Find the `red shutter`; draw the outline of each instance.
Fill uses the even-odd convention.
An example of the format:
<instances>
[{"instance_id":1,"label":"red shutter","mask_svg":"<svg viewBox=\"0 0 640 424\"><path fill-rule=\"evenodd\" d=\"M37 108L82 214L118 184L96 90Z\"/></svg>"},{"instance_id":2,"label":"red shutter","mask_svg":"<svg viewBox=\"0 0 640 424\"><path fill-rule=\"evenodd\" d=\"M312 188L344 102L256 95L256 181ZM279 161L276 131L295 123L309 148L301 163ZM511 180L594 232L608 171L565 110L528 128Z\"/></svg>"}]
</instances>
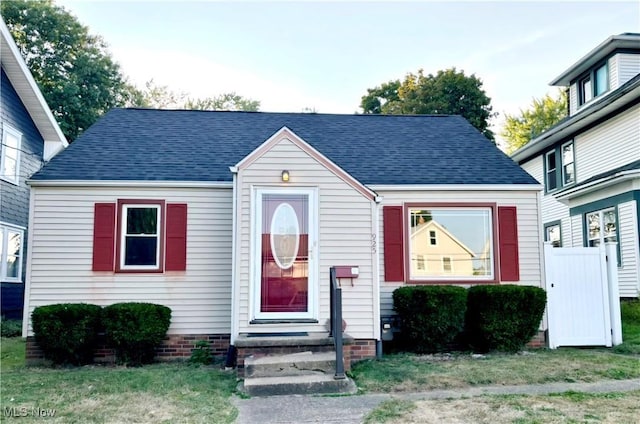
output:
<instances>
[{"instance_id":1,"label":"red shutter","mask_svg":"<svg viewBox=\"0 0 640 424\"><path fill-rule=\"evenodd\" d=\"M403 239L404 230L403 223L403 206L383 206L384 261L385 281L390 282L399 282L404 281L404 263L403 250L404 246Z\"/></svg>"},{"instance_id":2,"label":"red shutter","mask_svg":"<svg viewBox=\"0 0 640 424\"><path fill-rule=\"evenodd\" d=\"M93 257L92 271L113 271L115 258L115 235L116 213L116 203L96 203L94 209Z\"/></svg>"},{"instance_id":3,"label":"red shutter","mask_svg":"<svg viewBox=\"0 0 640 424\"><path fill-rule=\"evenodd\" d=\"M501 281L519 281L519 266L518 245L517 222L517 216L516 207L498 207L499 235L499 247L500 277Z\"/></svg>"},{"instance_id":4,"label":"red shutter","mask_svg":"<svg viewBox=\"0 0 640 424\"><path fill-rule=\"evenodd\" d=\"M166 223L166 228L165 271L182 271L186 270L186 249L187 227L187 204L167 204Z\"/></svg>"}]
</instances>

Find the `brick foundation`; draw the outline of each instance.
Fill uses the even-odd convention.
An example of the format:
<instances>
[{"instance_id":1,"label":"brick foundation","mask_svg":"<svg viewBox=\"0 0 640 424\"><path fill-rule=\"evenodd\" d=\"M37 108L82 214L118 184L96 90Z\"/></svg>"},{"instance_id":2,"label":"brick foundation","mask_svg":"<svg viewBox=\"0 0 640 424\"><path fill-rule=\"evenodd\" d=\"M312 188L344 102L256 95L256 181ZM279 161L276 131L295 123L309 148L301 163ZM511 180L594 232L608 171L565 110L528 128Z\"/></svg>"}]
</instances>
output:
<instances>
[{"instance_id":1,"label":"brick foundation","mask_svg":"<svg viewBox=\"0 0 640 424\"><path fill-rule=\"evenodd\" d=\"M159 361L168 361L189 358L197 341L204 340L208 342L213 355L218 357L226 355L229 345L230 336L227 334L197 334L195 335L168 335L156 350L156 355L155 359ZM41 363L45 361L44 355L33 336L28 336L26 343L26 364L33 364ZM115 363L115 352L102 340L98 345L94 357L94 361L98 363Z\"/></svg>"},{"instance_id":2,"label":"brick foundation","mask_svg":"<svg viewBox=\"0 0 640 424\"><path fill-rule=\"evenodd\" d=\"M542 348L548 346L547 341L547 332L545 331L538 331L538 333L527 343L526 347L531 348Z\"/></svg>"}]
</instances>

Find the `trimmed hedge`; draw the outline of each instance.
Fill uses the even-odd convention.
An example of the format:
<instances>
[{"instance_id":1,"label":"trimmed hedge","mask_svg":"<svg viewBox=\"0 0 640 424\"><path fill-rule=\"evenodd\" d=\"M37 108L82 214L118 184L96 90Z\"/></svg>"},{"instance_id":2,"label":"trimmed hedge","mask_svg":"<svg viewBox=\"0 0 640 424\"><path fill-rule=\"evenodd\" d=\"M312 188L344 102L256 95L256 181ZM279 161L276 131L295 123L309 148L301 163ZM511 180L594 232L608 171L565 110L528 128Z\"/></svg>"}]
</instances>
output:
<instances>
[{"instance_id":1,"label":"trimmed hedge","mask_svg":"<svg viewBox=\"0 0 640 424\"><path fill-rule=\"evenodd\" d=\"M58 304L36 307L32 314L32 326L36 340L46 358L57 364L71 364L76 365L92 363L97 341L97 337L100 327L101 306L79 303L77 304Z\"/></svg>"},{"instance_id":2,"label":"trimmed hedge","mask_svg":"<svg viewBox=\"0 0 640 424\"><path fill-rule=\"evenodd\" d=\"M407 350L419 353L436 352L446 350L461 332L464 324L467 296L467 290L461 287L451 286L407 286L396 289L393 293L394 307L401 320L401 339Z\"/></svg>"},{"instance_id":3,"label":"trimmed hedge","mask_svg":"<svg viewBox=\"0 0 640 424\"><path fill-rule=\"evenodd\" d=\"M155 349L163 340L169 327L171 319L171 309L166 306L148 303L117 303L105 307L103 312L105 331L108 345L112 346L115 350L117 362L136 366L153 362L155 355Z\"/></svg>"},{"instance_id":4,"label":"trimmed hedge","mask_svg":"<svg viewBox=\"0 0 640 424\"><path fill-rule=\"evenodd\" d=\"M496 351L516 352L522 349L537 332L542 318L546 303L546 292L539 287L510 285L480 285L471 287L468 291L468 297L466 317L466 331L469 344L472 349L481 352Z\"/></svg>"}]
</instances>

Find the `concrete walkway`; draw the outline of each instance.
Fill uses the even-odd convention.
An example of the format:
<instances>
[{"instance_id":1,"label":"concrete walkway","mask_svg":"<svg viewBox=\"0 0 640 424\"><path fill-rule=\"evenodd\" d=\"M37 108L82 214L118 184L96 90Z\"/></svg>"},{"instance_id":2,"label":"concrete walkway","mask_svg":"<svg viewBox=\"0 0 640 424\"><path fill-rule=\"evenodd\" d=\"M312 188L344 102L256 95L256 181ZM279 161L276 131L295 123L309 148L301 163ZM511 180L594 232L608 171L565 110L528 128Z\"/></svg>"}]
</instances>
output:
<instances>
[{"instance_id":1,"label":"concrete walkway","mask_svg":"<svg viewBox=\"0 0 640 424\"><path fill-rule=\"evenodd\" d=\"M236 423L242 424L299 423L333 423L360 424L366 415L384 401L391 399L403 399L410 400L458 398L488 395L519 394L537 395L570 391L594 393L616 392L640 390L640 379L633 380L605 381L590 383L555 383L535 385L500 386L484 386L450 390L436 390L418 393L378 394L358 395L339 397L303 396L290 396L256 397L248 399L235 398L234 403L240 412Z\"/></svg>"}]
</instances>

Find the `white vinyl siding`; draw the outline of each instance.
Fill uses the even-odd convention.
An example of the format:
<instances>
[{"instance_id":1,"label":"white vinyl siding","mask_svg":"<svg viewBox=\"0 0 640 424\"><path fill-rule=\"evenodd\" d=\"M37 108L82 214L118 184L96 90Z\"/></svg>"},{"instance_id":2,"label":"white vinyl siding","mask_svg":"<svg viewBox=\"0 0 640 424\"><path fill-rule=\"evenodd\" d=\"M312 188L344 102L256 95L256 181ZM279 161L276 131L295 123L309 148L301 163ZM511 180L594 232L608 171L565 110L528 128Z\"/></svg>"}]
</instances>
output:
<instances>
[{"instance_id":1,"label":"white vinyl siding","mask_svg":"<svg viewBox=\"0 0 640 424\"><path fill-rule=\"evenodd\" d=\"M636 105L604 123L579 135L574 138L576 171L578 184L596 175L640 159L640 105Z\"/></svg>"},{"instance_id":2,"label":"white vinyl siding","mask_svg":"<svg viewBox=\"0 0 640 424\"><path fill-rule=\"evenodd\" d=\"M618 59L619 55L614 55L608 60L609 68L609 79L611 92L615 90L619 87L619 71L618 69L619 63Z\"/></svg>"},{"instance_id":3,"label":"white vinyl siding","mask_svg":"<svg viewBox=\"0 0 640 424\"><path fill-rule=\"evenodd\" d=\"M343 301L343 317L347 324L346 332L354 338L374 339L374 326L378 325L375 314L375 302L374 255L372 251L373 215L372 201L366 198L319 162L289 140L284 138L237 175L240 192L238 206L240 217L238 241L239 247L237 278L239 285L238 300L239 333L255 332L294 331L326 332L330 312L329 291L329 267L337 265L348 265L359 266L359 277L352 282L344 280L342 285ZM252 187L297 187L318 187L318 217L319 221L318 246L315 250L318 260L318 282L319 289L318 324L276 324L250 324L251 318L250 292L252 283L249 268L241 265L251 263L251 217L253 213L251 198ZM281 182L281 172L285 169L289 171L290 181L286 183Z\"/></svg>"},{"instance_id":4,"label":"white vinyl siding","mask_svg":"<svg viewBox=\"0 0 640 424\"><path fill-rule=\"evenodd\" d=\"M545 194L542 192L540 193L541 199L541 217L542 223L547 223L557 221L561 221L562 228L561 230L563 246L572 246L571 235L571 227L569 217L569 208L561 202L557 201L552 194ZM539 156L521 165L529 174L542 184L544 184L543 177L543 156Z\"/></svg>"},{"instance_id":5,"label":"white vinyl siding","mask_svg":"<svg viewBox=\"0 0 640 424\"><path fill-rule=\"evenodd\" d=\"M232 189L150 188L64 188L32 187L34 215L30 230L32 234L31 251L31 269L27 284L28 314L37 306L68 302L86 302L105 306L113 303L136 301L162 304L171 308L172 316L169 334L230 334L231 294ZM185 272L145 273L92 272L92 245L93 244L94 203L111 202L126 198L137 199L162 199L169 203L188 203L187 244L187 267Z\"/></svg>"},{"instance_id":6,"label":"white vinyl siding","mask_svg":"<svg viewBox=\"0 0 640 424\"><path fill-rule=\"evenodd\" d=\"M621 53L616 55L617 57L617 84L616 88L618 88L637 75L640 74L640 54Z\"/></svg>"},{"instance_id":7,"label":"white vinyl siding","mask_svg":"<svg viewBox=\"0 0 640 424\"><path fill-rule=\"evenodd\" d=\"M638 226L636 202L632 201L618 205L618 224L619 222L618 234L620 245L621 264L622 266L619 270L619 288L621 297L638 297L639 293L640 276L639 261L639 242L638 237L639 231Z\"/></svg>"},{"instance_id":8,"label":"white vinyl siding","mask_svg":"<svg viewBox=\"0 0 640 424\"><path fill-rule=\"evenodd\" d=\"M517 212L519 251L520 281L515 284L543 287L542 274L542 254L541 250L542 242L542 231L539 225L539 211L538 191L481 191L453 191L449 192L433 191L377 191L383 199L382 205L401 205L406 202L417 203L451 202L460 203L470 202L483 203L497 203L497 206L517 206ZM405 284L382 282L381 287L381 316L394 315L393 308L392 294L395 289L403 286ZM382 222L381 218L379 231L380 239L378 243L381 266L381 281L384 277L384 244Z\"/></svg>"},{"instance_id":9,"label":"white vinyl siding","mask_svg":"<svg viewBox=\"0 0 640 424\"><path fill-rule=\"evenodd\" d=\"M569 114L570 116L574 115L577 111L578 107L578 91L577 84L575 83L570 85L569 94L569 99L570 103L569 107L570 109Z\"/></svg>"}]
</instances>

